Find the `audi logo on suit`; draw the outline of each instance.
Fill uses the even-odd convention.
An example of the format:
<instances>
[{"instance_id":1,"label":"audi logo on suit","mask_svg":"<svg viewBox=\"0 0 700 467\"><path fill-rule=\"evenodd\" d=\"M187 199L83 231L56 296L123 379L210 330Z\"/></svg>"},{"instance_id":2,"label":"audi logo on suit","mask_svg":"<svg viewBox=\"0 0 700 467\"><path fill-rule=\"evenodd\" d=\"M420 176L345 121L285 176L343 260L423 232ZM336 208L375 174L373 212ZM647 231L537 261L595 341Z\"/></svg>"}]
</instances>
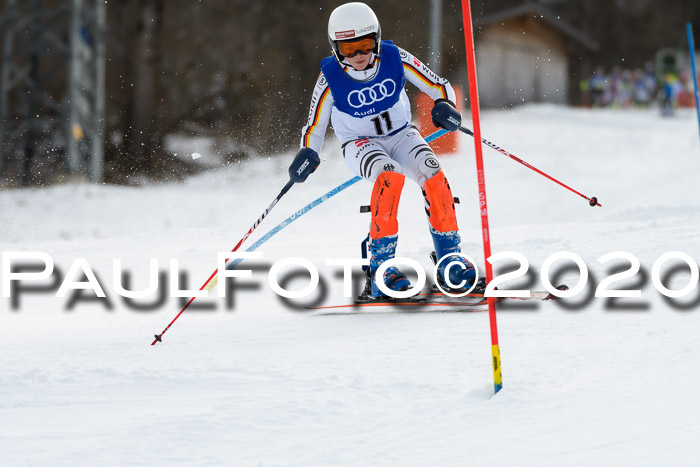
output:
<instances>
[{"instance_id":1,"label":"audi logo on suit","mask_svg":"<svg viewBox=\"0 0 700 467\"><path fill-rule=\"evenodd\" d=\"M360 108L366 105L370 105L380 101L388 97L393 96L396 91L396 83L391 79L385 79L385 80L370 87L358 90L354 90L349 93L347 99L348 104L354 108Z\"/></svg>"}]
</instances>

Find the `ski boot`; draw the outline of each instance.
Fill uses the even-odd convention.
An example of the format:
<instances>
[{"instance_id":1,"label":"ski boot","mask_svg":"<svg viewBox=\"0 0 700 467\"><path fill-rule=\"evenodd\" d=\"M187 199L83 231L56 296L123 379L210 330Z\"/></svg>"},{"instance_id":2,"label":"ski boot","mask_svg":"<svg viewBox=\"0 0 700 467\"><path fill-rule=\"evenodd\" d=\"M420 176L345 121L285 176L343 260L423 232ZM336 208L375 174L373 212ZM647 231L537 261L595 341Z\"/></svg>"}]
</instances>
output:
<instances>
[{"instance_id":1,"label":"ski boot","mask_svg":"<svg viewBox=\"0 0 700 467\"><path fill-rule=\"evenodd\" d=\"M447 285L439 269L436 275L437 281L437 285L433 285L431 290L435 293L441 292L441 289L450 293L463 293L470 289L471 285L461 288L456 289ZM486 277L480 277L476 280L476 284L469 294L482 295L485 293L486 285ZM433 251L429 254L433 264L437 264L438 259L435 251ZM449 262L448 258L443 262ZM460 266L452 266L456 268Z\"/></svg>"},{"instance_id":2,"label":"ski boot","mask_svg":"<svg viewBox=\"0 0 700 467\"><path fill-rule=\"evenodd\" d=\"M450 293L460 293L469 289L476 279L476 270L474 265L461 256L453 255L446 258L440 262L438 269L438 283ZM432 255L436 264L445 256L454 253L462 253L459 246L460 238L458 231L439 232L431 227L430 230L435 248L435 250ZM449 282L455 286L450 286L444 278L449 277ZM453 265L448 268L451 263Z\"/></svg>"},{"instance_id":3,"label":"ski boot","mask_svg":"<svg viewBox=\"0 0 700 467\"><path fill-rule=\"evenodd\" d=\"M398 235L394 235L377 239L372 239L369 247L371 255L370 265L367 271L367 279L364 291L359 298L360 301L366 301L374 299L381 299L387 297L379 288L376 282L377 278L375 273L381 264L395 256L395 251ZM382 279L387 288L394 291L406 291L410 286L410 281L397 267L393 266L386 269Z\"/></svg>"}]
</instances>

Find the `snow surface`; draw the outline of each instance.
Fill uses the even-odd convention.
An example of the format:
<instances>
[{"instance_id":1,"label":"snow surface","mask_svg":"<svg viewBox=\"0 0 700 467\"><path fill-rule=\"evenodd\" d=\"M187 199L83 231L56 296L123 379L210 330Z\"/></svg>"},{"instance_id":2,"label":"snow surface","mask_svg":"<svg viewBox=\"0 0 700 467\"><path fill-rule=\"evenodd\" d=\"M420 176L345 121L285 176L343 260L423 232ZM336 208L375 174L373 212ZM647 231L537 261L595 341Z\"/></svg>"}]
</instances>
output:
<instances>
[{"instance_id":1,"label":"snow surface","mask_svg":"<svg viewBox=\"0 0 700 467\"><path fill-rule=\"evenodd\" d=\"M230 251L287 181L286 168L291 157L261 158L200 175L180 184L128 187L74 185L0 192L0 245L6 251L41 251L51 254L64 277L75 258L86 258L113 306L81 300L68 312L68 298L56 298L53 293L24 293L16 310L5 297L0 302L0 465L341 465L696 466L700 457L700 287L674 304L660 295L651 282L652 265L664 252L681 251L698 260L700 147L694 113L687 111L665 120L652 111L583 110L548 106L525 106L514 110L484 112L482 130L486 138L587 195L598 197L603 208L591 208L580 198L484 146L493 250L524 253L530 263L532 290L543 290L538 274L546 257L563 250L579 254L590 268L589 289L566 302L537 302L534 308L499 308L498 317L504 388L494 397L487 312L312 316L298 304L343 302L339 269L324 265L326 257L356 257L369 220L357 207L367 202L372 187L362 181L309 213L266 243L251 279L239 280L232 310L219 298L197 299L215 309L186 311L155 347L149 344L182 307L174 297L150 312L128 308L112 286L112 259L120 257L138 289L148 284L148 258L159 259L159 269L167 270L169 258L177 258L191 288L199 287L214 269L217 251ZM483 265L472 140L464 135L461 156L441 159L457 197L464 250ZM305 184L293 187L245 244L249 245L296 210L350 177L335 141L327 141L321 167ZM290 307L269 289L267 266L290 255L306 258L318 266L326 291ZM429 267L430 242L419 189L408 181L401 201L399 253ZM642 298L610 300L590 296L597 284L626 263L599 264L596 258L621 249L640 257L642 272L612 287L641 288ZM667 277L666 287L679 289L689 282L687 266ZM578 279L576 271L566 270L557 280L574 285ZM308 279L303 275L288 280L289 289L301 289ZM208 147L186 147L181 154L201 153L206 161Z\"/></svg>"}]
</instances>

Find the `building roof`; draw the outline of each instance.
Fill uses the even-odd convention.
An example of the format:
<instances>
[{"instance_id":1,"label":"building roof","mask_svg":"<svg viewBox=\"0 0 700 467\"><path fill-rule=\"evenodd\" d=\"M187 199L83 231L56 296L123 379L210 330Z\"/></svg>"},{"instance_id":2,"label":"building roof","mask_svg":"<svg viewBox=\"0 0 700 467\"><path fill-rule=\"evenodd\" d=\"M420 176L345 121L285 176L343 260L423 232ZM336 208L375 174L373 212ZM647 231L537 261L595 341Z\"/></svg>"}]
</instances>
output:
<instances>
[{"instance_id":1,"label":"building roof","mask_svg":"<svg viewBox=\"0 0 700 467\"><path fill-rule=\"evenodd\" d=\"M522 5L500 11L475 20L475 26L484 26L516 18L522 16L529 16L535 18L540 18L557 30L561 32L590 49L597 52L600 48L600 44L588 36L560 18L553 12L538 3L529 2Z\"/></svg>"}]
</instances>

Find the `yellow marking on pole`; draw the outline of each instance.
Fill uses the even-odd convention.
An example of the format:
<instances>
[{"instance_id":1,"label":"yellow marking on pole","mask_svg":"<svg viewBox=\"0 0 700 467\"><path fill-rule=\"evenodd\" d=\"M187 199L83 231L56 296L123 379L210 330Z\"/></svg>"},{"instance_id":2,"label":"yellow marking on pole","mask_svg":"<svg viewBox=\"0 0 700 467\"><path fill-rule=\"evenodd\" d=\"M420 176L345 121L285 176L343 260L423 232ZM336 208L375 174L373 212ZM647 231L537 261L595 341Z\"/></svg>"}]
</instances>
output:
<instances>
[{"instance_id":1,"label":"yellow marking on pole","mask_svg":"<svg viewBox=\"0 0 700 467\"><path fill-rule=\"evenodd\" d=\"M494 374L494 379L495 391L498 392L502 387L502 381L501 366L499 345L492 345L492 354Z\"/></svg>"}]
</instances>

